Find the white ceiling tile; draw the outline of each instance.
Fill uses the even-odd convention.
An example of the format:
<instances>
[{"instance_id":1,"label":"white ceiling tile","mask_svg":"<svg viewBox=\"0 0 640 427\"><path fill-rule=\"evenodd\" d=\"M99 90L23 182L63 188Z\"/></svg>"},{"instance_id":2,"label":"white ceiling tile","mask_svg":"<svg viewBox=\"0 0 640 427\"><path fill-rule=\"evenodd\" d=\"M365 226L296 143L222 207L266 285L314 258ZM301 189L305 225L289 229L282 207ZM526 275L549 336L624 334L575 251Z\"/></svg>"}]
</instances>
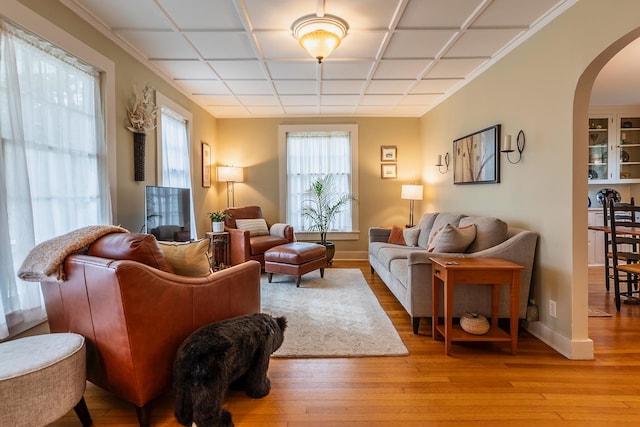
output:
<instances>
[{"instance_id":1,"label":"white ceiling tile","mask_svg":"<svg viewBox=\"0 0 640 427\"><path fill-rule=\"evenodd\" d=\"M241 95L237 97L243 105L248 106L278 106L280 105L276 97L267 95Z\"/></svg>"},{"instance_id":2,"label":"white ceiling tile","mask_svg":"<svg viewBox=\"0 0 640 427\"><path fill-rule=\"evenodd\" d=\"M407 106L424 106L431 105L437 101L441 100L444 96L440 94L423 94L415 95L411 94L402 98L398 105Z\"/></svg>"},{"instance_id":3,"label":"white ceiling tile","mask_svg":"<svg viewBox=\"0 0 640 427\"><path fill-rule=\"evenodd\" d=\"M374 61L327 61L322 64L322 78L325 79L341 80L348 79L366 79L369 75L374 64Z\"/></svg>"},{"instance_id":4,"label":"white ceiling tile","mask_svg":"<svg viewBox=\"0 0 640 427\"><path fill-rule=\"evenodd\" d=\"M467 58L463 59L444 59L439 61L429 70L425 76L425 78L463 78L487 61L486 59L478 58Z\"/></svg>"},{"instance_id":5,"label":"white ceiling tile","mask_svg":"<svg viewBox=\"0 0 640 427\"><path fill-rule=\"evenodd\" d=\"M230 60L226 61L209 61L209 62L221 79L227 79L231 80L244 79L260 80L268 78L267 77L260 62L256 60Z\"/></svg>"},{"instance_id":6,"label":"white ceiling tile","mask_svg":"<svg viewBox=\"0 0 640 427\"><path fill-rule=\"evenodd\" d=\"M250 19L253 25L256 30L273 30L290 29L294 21L303 16L316 13L316 0L244 0L245 5Z\"/></svg>"},{"instance_id":7,"label":"white ceiling tile","mask_svg":"<svg viewBox=\"0 0 640 427\"><path fill-rule=\"evenodd\" d=\"M420 81L411 89L411 93L416 94L425 94L444 93L455 85L462 82L464 80L462 78L458 79L448 79L443 78L439 79L425 79Z\"/></svg>"},{"instance_id":8,"label":"white ceiling tile","mask_svg":"<svg viewBox=\"0 0 640 427\"><path fill-rule=\"evenodd\" d=\"M160 68L161 68L175 79L217 79L217 77L213 70L204 62L197 60L190 60L186 61L180 60L155 60L150 62L155 64Z\"/></svg>"},{"instance_id":9,"label":"white ceiling tile","mask_svg":"<svg viewBox=\"0 0 640 427\"><path fill-rule=\"evenodd\" d=\"M556 0L538 0L534 1L526 0L494 0L490 5L477 20L473 23L472 28L486 26L503 26L507 25L516 26L529 26L535 21L555 6L559 2Z\"/></svg>"},{"instance_id":10,"label":"white ceiling tile","mask_svg":"<svg viewBox=\"0 0 640 427\"><path fill-rule=\"evenodd\" d=\"M402 98L401 95L366 95L362 97L360 105L367 106L367 105L372 106L387 106L396 105L400 100Z\"/></svg>"},{"instance_id":11,"label":"white ceiling tile","mask_svg":"<svg viewBox=\"0 0 640 427\"><path fill-rule=\"evenodd\" d=\"M404 30L394 32L390 42L384 54L383 58L434 58L455 35L457 31L449 30Z\"/></svg>"},{"instance_id":12,"label":"white ceiling tile","mask_svg":"<svg viewBox=\"0 0 640 427\"><path fill-rule=\"evenodd\" d=\"M216 32L204 31L202 32L184 32L186 36L200 53L204 59L254 59L255 57L249 38L244 32Z\"/></svg>"},{"instance_id":13,"label":"white ceiling tile","mask_svg":"<svg viewBox=\"0 0 640 427\"><path fill-rule=\"evenodd\" d=\"M505 45L522 33L522 30L514 29L483 29L479 30L468 30L462 35L444 55L445 58L452 57L490 57L500 50Z\"/></svg>"},{"instance_id":14,"label":"white ceiling tile","mask_svg":"<svg viewBox=\"0 0 640 427\"><path fill-rule=\"evenodd\" d=\"M108 1L100 0L82 0L81 3L99 17L99 19L113 29L135 28L142 29L171 29L170 22L156 5L153 0L139 0L135 1L127 0L112 0ZM144 16L144 20L139 18Z\"/></svg>"},{"instance_id":15,"label":"white ceiling tile","mask_svg":"<svg viewBox=\"0 0 640 427\"><path fill-rule=\"evenodd\" d=\"M247 106L247 110L253 115L264 117L280 116L284 114L283 108L279 107L257 106Z\"/></svg>"},{"instance_id":16,"label":"white ceiling tile","mask_svg":"<svg viewBox=\"0 0 640 427\"><path fill-rule=\"evenodd\" d=\"M319 104L319 97L314 95L284 95L280 96L280 100L283 106L315 106Z\"/></svg>"},{"instance_id":17,"label":"white ceiling tile","mask_svg":"<svg viewBox=\"0 0 640 427\"><path fill-rule=\"evenodd\" d=\"M380 62L374 74L374 79L397 79L418 78L432 61L423 59L385 59Z\"/></svg>"},{"instance_id":18,"label":"white ceiling tile","mask_svg":"<svg viewBox=\"0 0 640 427\"><path fill-rule=\"evenodd\" d=\"M403 93L408 90L411 85L415 83L415 80L372 80L369 84L366 90L366 94L394 94Z\"/></svg>"},{"instance_id":19,"label":"white ceiling tile","mask_svg":"<svg viewBox=\"0 0 640 427\"><path fill-rule=\"evenodd\" d=\"M232 0L165 0L158 0L159 5L168 12L179 29L183 31L186 30L214 29L221 30L243 30L242 23L238 17ZM129 1L129 4L137 2Z\"/></svg>"},{"instance_id":20,"label":"white ceiling tile","mask_svg":"<svg viewBox=\"0 0 640 427\"><path fill-rule=\"evenodd\" d=\"M181 34L167 31L142 31L124 30L117 32L120 36L135 46L144 53L147 58L154 59L198 59L199 57L197 53L186 41Z\"/></svg>"},{"instance_id":21,"label":"white ceiling tile","mask_svg":"<svg viewBox=\"0 0 640 427\"><path fill-rule=\"evenodd\" d=\"M220 81L212 80L201 80L195 79L187 80L183 80L175 79L176 83L183 87L191 94L220 94L224 95L229 94L229 90L227 88L224 82Z\"/></svg>"},{"instance_id":22,"label":"white ceiling tile","mask_svg":"<svg viewBox=\"0 0 640 427\"><path fill-rule=\"evenodd\" d=\"M408 28L431 27L439 28L453 27L460 28L467 19L469 15L473 13L482 2L482 0L410 0L399 23L398 28Z\"/></svg>"},{"instance_id":23,"label":"white ceiling tile","mask_svg":"<svg viewBox=\"0 0 640 427\"><path fill-rule=\"evenodd\" d=\"M399 0L352 0L348 1L340 0L326 0L325 12L331 14L338 16L346 20L351 28L358 29L373 29L388 28L391 24L391 18L395 10L398 6Z\"/></svg>"},{"instance_id":24,"label":"white ceiling tile","mask_svg":"<svg viewBox=\"0 0 640 427\"><path fill-rule=\"evenodd\" d=\"M329 106L321 106L320 109L321 114L326 115L351 115L355 113L356 109L356 105L349 105L341 106L331 105Z\"/></svg>"},{"instance_id":25,"label":"white ceiling tile","mask_svg":"<svg viewBox=\"0 0 640 427\"><path fill-rule=\"evenodd\" d=\"M318 84L316 81L306 80L275 80L274 83L277 92L282 95L292 95L315 94L317 91Z\"/></svg>"},{"instance_id":26,"label":"white ceiling tile","mask_svg":"<svg viewBox=\"0 0 640 427\"><path fill-rule=\"evenodd\" d=\"M352 94L359 95L362 91L364 87L366 80L326 80L322 82L322 94Z\"/></svg>"},{"instance_id":27,"label":"white ceiling tile","mask_svg":"<svg viewBox=\"0 0 640 427\"><path fill-rule=\"evenodd\" d=\"M239 101L235 96L229 95L193 95L193 97L199 104L209 106L239 106L241 105Z\"/></svg>"},{"instance_id":28,"label":"white ceiling tile","mask_svg":"<svg viewBox=\"0 0 640 427\"><path fill-rule=\"evenodd\" d=\"M332 105L336 106L355 105L359 102L360 96L358 95L323 95L321 98L321 105L326 106Z\"/></svg>"},{"instance_id":29,"label":"white ceiling tile","mask_svg":"<svg viewBox=\"0 0 640 427\"><path fill-rule=\"evenodd\" d=\"M285 106L284 109L287 115L315 115L320 113L320 107L314 106Z\"/></svg>"},{"instance_id":30,"label":"white ceiling tile","mask_svg":"<svg viewBox=\"0 0 640 427\"><path fill-rule=\"evenodd\" d=\"M293 79L294 80L316 79L318 72L318 65L315 61L309 60L311 61L273 61L267 62L267 67L269 71L271 78L275 80Z\"/></svg>"},{"instance_id":31,"label":"white ceiling tile","mask_svg":"<svg viewBox=\"0 0 640 427\"><path fill-rule=\"evenodd\" d=\"M384 41L385 33L384 31L350 31L341 43L325 61L338 58L376 58L377 54L381 47L382 42ZM299 49L303 50L300 46Z\"/></svg>"},{"instance_id":32,"label":"white ceiling tile","mask_svg":"<svg viewBox=\"0 0 640 427\"><path fill-rule=\"evenodd\" d=\"M270 82L266 80L238 80L236 81L228 81L227 84L230 90L234 93L238 95L269 95L274 94L273 88Z\"/></svg>"},{"instance_id":33,"label":"white ceiling tile","mask_svg":"<svg viewBox=\"0 0 640 427\"><path fill-rule=\"evenodd\" d=\"M292 35L290 31L271 31L265 32L257 30L254 34L260 49L264 58L268 60L294 59L303 60L313 60L305 50L301 47L296 39Z\"/></svg>"}]
</instances>

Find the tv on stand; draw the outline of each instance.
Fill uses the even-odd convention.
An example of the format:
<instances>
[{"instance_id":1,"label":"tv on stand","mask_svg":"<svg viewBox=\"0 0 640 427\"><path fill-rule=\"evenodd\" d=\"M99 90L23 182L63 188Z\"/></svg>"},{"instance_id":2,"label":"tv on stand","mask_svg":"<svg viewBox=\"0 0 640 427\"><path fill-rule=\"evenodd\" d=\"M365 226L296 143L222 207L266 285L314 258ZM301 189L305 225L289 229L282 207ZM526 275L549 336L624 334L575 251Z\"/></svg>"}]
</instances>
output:
<instances>
[{"instance_id":1,"label":"tv on stand","mask_svg":"<svg viewBox=\"0 0 640 427\"><path fill-rule=\"evenodd\" d=\"M146 232L154 235L157 240L168 241L189 241L191 236L190 213L190 189L173 187L151 186L146 186L145 193L145 228Z\"/></svg>"}]
</instances>

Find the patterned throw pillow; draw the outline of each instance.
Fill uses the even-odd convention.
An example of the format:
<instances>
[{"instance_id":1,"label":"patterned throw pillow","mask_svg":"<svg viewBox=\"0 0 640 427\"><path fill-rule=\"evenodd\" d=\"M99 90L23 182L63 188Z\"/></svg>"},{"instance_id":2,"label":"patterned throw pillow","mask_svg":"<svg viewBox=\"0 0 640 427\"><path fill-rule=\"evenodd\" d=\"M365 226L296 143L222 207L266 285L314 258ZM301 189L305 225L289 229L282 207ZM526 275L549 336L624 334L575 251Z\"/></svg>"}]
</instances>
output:
<instances>
[{"instance_id":1,"label":"patterned throw pillow","mask_svg":"<svg viewBox=\"0 0 640 427\"><path fill-rule=\"evenodd\" d=\"M461 253L465 252L468 246L472 243L476 236L476 227L474 223L463 227L455 227L450 224L446 224L434 233L428 246L428 252L445 253Z\"/></svg>"},{"instance_id":2,"label":"patterned throw pillow","mask_svg":"<svg viewBox=\"0 0 640 427\"><path fill-rule=\"evenodd\" d=\"M207 255L210 239L203 239L198 241L185 243L177 242L158 242L167 259L177 275L196 277L205 276L210 273L210 265Z\"/></svg>"},{"instance_id":3,"label":"patterned throw pillow","mask_svg":"<svg viewBox=\"0 0 640 427\"><path fill-rule=\"evenodd\" d=\"M236 225L238 229L249 230L251 237L256 236L264 235L268 235L269 231L265 220L261 218L257 219L236 219Z\"/></svg>"}]
</instances>

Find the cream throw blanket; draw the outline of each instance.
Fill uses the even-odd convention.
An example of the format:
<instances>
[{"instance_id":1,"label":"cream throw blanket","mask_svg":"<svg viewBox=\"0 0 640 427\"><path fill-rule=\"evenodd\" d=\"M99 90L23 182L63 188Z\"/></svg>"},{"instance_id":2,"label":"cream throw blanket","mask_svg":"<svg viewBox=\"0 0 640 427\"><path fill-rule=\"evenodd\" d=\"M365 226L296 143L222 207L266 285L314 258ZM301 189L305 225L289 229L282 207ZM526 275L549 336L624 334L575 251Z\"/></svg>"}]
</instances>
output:
<instances>
[{"instance_id":1,"label":"cream throw blanket","mask_svg":"<svg viewBox=\"0 0 640 427\"><path fill-rule=\"evenodd\" d=\"M23 262L17 274L20 279L27 281L41 282L46 281L62 282L65 278L63 267L64 261L67 256L82 249L86 248L97 239L107 234L121 232L128 232L128 230L118 226L104 225L95 225L81 228L60 236L48 240L39 244L32 249Z\"/></svg>"}]
</instances>

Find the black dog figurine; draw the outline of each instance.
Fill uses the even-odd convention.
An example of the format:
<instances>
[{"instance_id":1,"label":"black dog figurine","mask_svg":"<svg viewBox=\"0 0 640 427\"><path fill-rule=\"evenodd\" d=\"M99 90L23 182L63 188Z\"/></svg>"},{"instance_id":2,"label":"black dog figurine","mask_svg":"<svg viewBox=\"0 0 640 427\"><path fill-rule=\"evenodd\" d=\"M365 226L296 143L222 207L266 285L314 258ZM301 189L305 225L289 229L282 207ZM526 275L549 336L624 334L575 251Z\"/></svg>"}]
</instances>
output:
<instances>
[{"instance_id":1,"label":"black dog figurine","mask_svg":"<svg viewBox=\"0 0 640 427\"><path fill-rule=\"evenodd\" d=\"M191 426L194 421L198 427L233 427L231 414L223 408L223 400L228 387L246 390L247 395L253 398L261 398L270 392L270 382L267 377L270 355L280 347L283 341L287 320L283 317L275 318L266 314L259 313L237 317L203 326L192 333L179 347L174 365L173 383L175 394L175 417L181 425Z\"/></svg>"}]
</instances>

